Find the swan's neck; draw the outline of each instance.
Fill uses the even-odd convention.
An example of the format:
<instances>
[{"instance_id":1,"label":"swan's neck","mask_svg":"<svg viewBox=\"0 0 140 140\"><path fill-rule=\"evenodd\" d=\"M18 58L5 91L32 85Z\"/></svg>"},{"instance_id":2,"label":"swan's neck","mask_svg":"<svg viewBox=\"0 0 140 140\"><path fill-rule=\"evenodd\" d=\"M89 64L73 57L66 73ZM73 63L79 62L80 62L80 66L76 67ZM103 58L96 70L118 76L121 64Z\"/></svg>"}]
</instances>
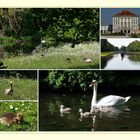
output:
<instances>
[{"instance_id":1,"label":"swan's neck","mask_svg":"<svg viewBox=\"0 0 140 140\"><path fill-rule=\"evenodd\" d=\"M93 90L93 95L91 105L92 107L96 105L97 101L97 83L94 83Z\"/></svg>"}]
</instances>

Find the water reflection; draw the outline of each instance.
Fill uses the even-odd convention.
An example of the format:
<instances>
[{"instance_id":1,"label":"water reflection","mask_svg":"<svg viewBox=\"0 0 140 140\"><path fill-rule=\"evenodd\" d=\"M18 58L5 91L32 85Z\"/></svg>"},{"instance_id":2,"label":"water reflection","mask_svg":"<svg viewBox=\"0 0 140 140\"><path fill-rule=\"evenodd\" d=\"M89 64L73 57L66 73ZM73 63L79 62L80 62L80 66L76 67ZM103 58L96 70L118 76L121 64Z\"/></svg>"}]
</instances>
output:
<instances>
[{"instance_id":1,"label":"water reflection","mask_svg":"<svg viewBox=\"0 0 140 140\"><path fill-rule=\"evenodd\" d=\"M110 55L106 57L101 57L101 67L102 69L107 65L108 61L112 59L113 57L113 55Z\"/></svg>"},{"instance_id":2,"label":"water reflection","mask_svg":"<svg viewBox=\"0 0 140 140\"><path fill-rule=\"evenodd\" d=\"M113 54L112 57L103 57L102 60L102 64L101 62L102 68L107 69L140 69L140 56L135 54L136 55L121 54Z\"/></svg>"},{"instance_id":3,"label":"water reflection","mask_svg":"<svg viewBox=\"0 0 140 140\"><path fill-rule=\"evenodd\" d=\"M124 53L121 52L121 59L122 61L124 57Z\"/></svg>"},{"instance_id":4,"label":"water reflection","mask_svg":"<svg viewBox=\"0 0 140 140\"><path fill-rule=\"evenodd\" d=\"M88 95L84 96L83 100L84 101L80 102L82 96L79 95L75 96L70 95L72 96L65 96L65 98L62 96L53 96L49 98L40 99L40 106L39 129L41 131L108 131L106 130L113 131L126 131L131 130L135 131L140 130L140 123L138 123L140 120L139 116L140 114L140 107L139 109L140 103L140 97L135 97L133 96L130 102L123 106L109 107L101 107L99 111L95 111L90 117L90 115L86 117L81 117L79 112L79 108L83 108L85 112L90 110L90 104L92 95ZM63 104L67 107L71 107L72 111L68 114L60 113L60 105ZM99 94L100 97L104 96Z\"/></svg>"},{"instance_id":5,"label":"water reflection","mask_svg":"<svg viewBox=\"0 0 140 140\"><path fill-rule=\"evenodd\" d=\"M111 119L118 118L120 114L125 113L123 112L128 112L131 110L129 108L125 106L117 107L113 106L115 107L111 106L109 107L103 107L99 110L101 110L99 114L99 118L110 118Z\"/></svg>"}]
</instances>

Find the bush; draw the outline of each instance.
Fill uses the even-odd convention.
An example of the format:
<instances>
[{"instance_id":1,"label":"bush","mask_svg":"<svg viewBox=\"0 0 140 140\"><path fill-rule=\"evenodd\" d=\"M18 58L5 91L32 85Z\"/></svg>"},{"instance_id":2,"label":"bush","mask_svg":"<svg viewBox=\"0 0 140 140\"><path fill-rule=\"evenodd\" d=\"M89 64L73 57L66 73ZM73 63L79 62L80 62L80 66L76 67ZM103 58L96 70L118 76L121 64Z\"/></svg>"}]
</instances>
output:
<instances>
[{"instance_id":1,"label":"bush","mask_svg":"<svg viewBox=\"0 0 140 140\"><path fill-rule=\"evenodd\" d=\"M35 36L30 36L17 38L13 37L2 37L0 38L5 52L15 55L18 55L23 53L28 54L26 53L31 53L35 48L39 43L40 45L40 36L34 35Z\"/></svg>"}]
</instances>

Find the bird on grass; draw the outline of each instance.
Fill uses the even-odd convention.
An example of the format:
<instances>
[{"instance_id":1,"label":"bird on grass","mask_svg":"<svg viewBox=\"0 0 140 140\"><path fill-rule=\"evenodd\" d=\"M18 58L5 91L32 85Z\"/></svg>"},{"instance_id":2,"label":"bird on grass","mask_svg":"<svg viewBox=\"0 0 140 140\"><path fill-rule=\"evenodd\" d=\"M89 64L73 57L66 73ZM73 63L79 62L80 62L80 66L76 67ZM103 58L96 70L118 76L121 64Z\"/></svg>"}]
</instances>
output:
<instances>
[{"instance_id":1,"label":"bird on grass","mask_svg":"<svg viewBox=\"0 0 140 140\"><path fill-rule=\"evenodd\" d=\"M12 96L13 94L13 88L12 81L10 81L10 88L5 89L5 95Z\"/></svg>"},{"instance_id":2,"label":"bird on grass","mask_svg":"<svg viewBox=\"0 0 140 140\"><path fill-rule=\"evenodd\" d=\"M4 125L10 126L12 124L22 124L23 122L23 114L20 112L16 114L16 113L7 112L7 113L2 114L0 117L0 123Z\"/></svg>"},{"instance_id":3,"label":"bird on grass","mask_svg":"<svg viewBox=\"0 0 140 140\"><path fill-rule=\"evenodd\" d=\"M83 58L84 62L87 63L91 63L92 61L92 59L88 58Z\"/></svg>"}]
</instances>

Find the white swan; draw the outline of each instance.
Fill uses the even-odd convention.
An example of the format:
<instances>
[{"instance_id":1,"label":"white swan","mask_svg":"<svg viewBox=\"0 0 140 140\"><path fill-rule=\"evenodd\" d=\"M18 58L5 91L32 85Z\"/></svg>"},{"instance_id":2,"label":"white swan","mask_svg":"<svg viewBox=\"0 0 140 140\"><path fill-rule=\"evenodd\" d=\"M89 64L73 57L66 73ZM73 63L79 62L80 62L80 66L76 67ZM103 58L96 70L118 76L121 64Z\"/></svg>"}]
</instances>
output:
<instances>
[{"instance_id":1,"label":"white swan","mask_svg":"<svg viewBox=\"0 0 140 140\"><path fill-rule=\"evenodd\" d=\"M70 113L72 109L70 108L64 108L64 105L61 105L60 108L60 113L63 113L61 114L66 113Z\"/></svg>"},{"instance_id":2,"label":"white swan","mask_svg":"<svg viewBox=\"0 0 140 140\"><path fill-rule=\"evenodd\" d=\"M106 96L102 98L98 101L97 100L97 90L98 82L95 80L94 79L90 85L90 87L93 87L93 95L91 104L91 108L99 108L103 106L115 106L125 104L131 97L132 96L124 97L112 95Z\"/></svg>"}]
</instances>

